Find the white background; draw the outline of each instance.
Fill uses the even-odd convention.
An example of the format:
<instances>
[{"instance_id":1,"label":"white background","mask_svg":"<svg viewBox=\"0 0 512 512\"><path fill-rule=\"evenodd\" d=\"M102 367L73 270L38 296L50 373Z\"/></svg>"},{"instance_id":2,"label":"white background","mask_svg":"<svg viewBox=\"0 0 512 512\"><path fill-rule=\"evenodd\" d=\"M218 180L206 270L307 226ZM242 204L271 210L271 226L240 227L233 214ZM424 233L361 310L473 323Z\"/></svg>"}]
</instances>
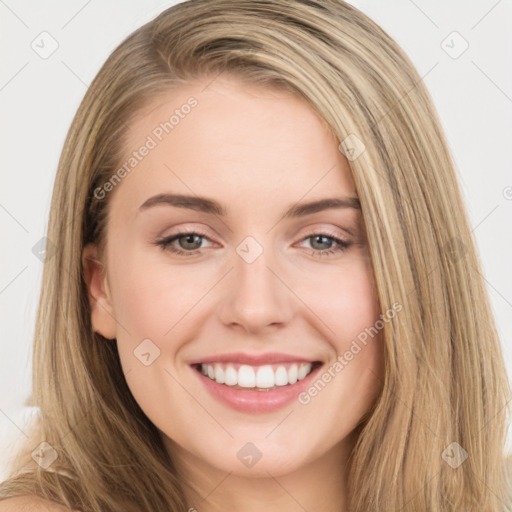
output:
<instances>
[{"instance_id":1,"label":"white background","mask_svg":"<svg viewBox=\"0 0 512 512\"><path fill-rule=\"evenodd\" d=\"M59 157L67 130L87 87L109 54L128 34L176 1L49 1L45 2L2 0L0 4L0 46L2 71L0 75L1 159L0 220L2 242L0 258L0 478L6 445L14 436L23 436L22 406L30 392L32 339L43 264L32 252L32 247L45 235L52 187ZM484 273L503 344L508 369L512 375L512 271L512 171L512 38L510 30L512 4L510 0L449 1L443 0L399 0L389 1L351 0L353 4L381 25L408 53L431 93L440 116L456 165L482 261ZM58 43L58 48L48 59L42 59L30 46L46 30ZM467 50L454 60L444 49L457 53L465 43L452 31L457 31L468 44Z\"/></svg>"}]
</instances>

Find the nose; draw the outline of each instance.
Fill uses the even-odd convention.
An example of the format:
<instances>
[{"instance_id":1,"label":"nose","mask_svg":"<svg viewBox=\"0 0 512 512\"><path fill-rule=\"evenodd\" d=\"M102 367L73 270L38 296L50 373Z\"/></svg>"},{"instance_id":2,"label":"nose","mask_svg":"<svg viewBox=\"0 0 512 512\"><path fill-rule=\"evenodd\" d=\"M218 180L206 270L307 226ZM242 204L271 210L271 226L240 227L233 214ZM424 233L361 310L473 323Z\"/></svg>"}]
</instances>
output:
<instances>
[{"instance_id":1,"label":"nose","mask_svg":"<svg viewBox=\"0 0 512 512\"><path fill-rule=\"evenodd\" d=\"M293 294L287 286L284 278L270 249L264 249L262 253L253 261L244 258L242 253L234 252L233 259L234 268L227 277L223 290L224 295L221 301L219 315L222 322L227 326L238 326L249 333L256 334L268 329L286 325L292 316L293 303Z\"/></svg>"}]
</instances>

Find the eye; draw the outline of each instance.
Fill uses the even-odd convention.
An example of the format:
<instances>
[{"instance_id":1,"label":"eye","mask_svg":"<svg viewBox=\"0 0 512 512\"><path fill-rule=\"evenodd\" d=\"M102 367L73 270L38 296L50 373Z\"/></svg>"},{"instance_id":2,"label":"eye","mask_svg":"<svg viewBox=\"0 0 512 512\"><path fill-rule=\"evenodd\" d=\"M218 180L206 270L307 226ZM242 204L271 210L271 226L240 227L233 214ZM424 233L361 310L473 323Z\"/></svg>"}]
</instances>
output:
<instances>
[{"instance_id":1,"label":"eye","mask_svg":"<svg viewBox=\"0 0 512 512\"><path fill-rule=\"evenodd\" d=\"M181 232L166 238L155 241L157 245L162 248L162 249L181 256L188 256L197 254L201 245L201 239L209 239L203 233L194 231L186 232ZM185 250L183 250L173 245L175 241L179 242Z\"/></svg>"},{"instance_id":2,"label":"eye","mask_svg":"<svg viewBox=\"0 0 512 512\"><path fill-rule=\"evenodd\" d=\"M341 239L330 233L315 233L303 239L303 241L310 240L310 243L313 249L318 248L319 244L321 246L326 244L330 247L320 250L312 250L310 254L313 256L324 256L331 255L343 252L350 247L351 243Z\"/></svg>"},{"instance_id":3,"label":"eye","mask_svg":"<svg viewBox=\"0 0 512 512\"><path fill-rule=\"evenodd\" d=\"M200 252L202 239L210 240L205 234L195 231L184 231L156 241L155 243L163 250L182 256L191 256ZM341 239L331 233L314 233L302 239L301 243L309 239L312 247L311 256L323 256L341 253L350 247L351 243ZM320 247L320 250L314 250L323 245L328 245L328 248ZM181 247L176 247L175 242L177 242Z\"/></svg>"}]
</instances>

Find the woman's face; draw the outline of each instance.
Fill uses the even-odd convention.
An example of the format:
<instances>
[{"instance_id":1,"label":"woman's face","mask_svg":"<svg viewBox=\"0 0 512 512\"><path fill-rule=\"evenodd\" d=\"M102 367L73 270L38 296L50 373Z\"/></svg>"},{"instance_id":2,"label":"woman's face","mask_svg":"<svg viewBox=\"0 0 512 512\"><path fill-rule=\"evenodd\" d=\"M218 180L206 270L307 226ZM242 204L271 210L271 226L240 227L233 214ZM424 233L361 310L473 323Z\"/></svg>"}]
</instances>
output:
<instances>
[{"instance_id":1,"label":"woman's face","mask_svg":"<svg viewBox=\"0 0 512 512\"><path fill-rule=\"evenodd\" d=\"M242 84L230 78L202 81L170 92L139 115L130 128L125 170L95 195L109 202L106 251L102 256L105 278L90 258L100 257L92 245L83 252L91 296L92 318L95 331L116 340L128 387L144 412L161 433L170 452L178 458L240 475L263 476L284 474L299 469L330 454L341 457L349 448L348 437L373 403L380 388L383 361L382 334L367 336L380 314L360 209L348 162L326 125L305 102L284 92ZM327 199L339 201L336 207L301 206Z\"/></svg>"}]
</instances>

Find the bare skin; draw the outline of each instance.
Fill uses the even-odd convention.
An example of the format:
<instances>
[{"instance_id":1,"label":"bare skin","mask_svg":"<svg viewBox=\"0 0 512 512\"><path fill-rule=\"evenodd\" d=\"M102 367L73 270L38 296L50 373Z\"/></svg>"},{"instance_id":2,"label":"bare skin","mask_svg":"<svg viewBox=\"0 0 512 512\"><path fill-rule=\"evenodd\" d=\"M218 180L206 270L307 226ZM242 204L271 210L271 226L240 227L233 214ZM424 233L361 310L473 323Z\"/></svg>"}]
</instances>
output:
<instances>
[{"instance_id":1,"label":"bare skin","mask_svg":"<svg viewBox=\"0 0 512 512\"><path fill-rule=\"evenodd\" d=\"M88 244L83 253L95 331L116 341L129 389L150 420L158 427L169 451L188 484L183 487L190 505L201 512L236 510L248 512L305 510L320 512L343 510L347 494L345 464L356 439L351 435L378 395L383 369L383 347L380 333L358 352L306 405L295 401L273 412L240 412L219 401L206 390L191 362L208 356L236 352L254 354L282 352L321 362L325 372L363 330L375 324L380 315L361 211L352 207L333 208L290 219L282 213L297 203L329 198L357 198L348 162L321 118L304 101L279 90L243 85L232 78L220 77L186 85L156 100L131 125L126 157L145 143L156 127L193 95L198 104L106 195L110 210L105 254L99 254L96 245ZM139 209L150 198L161 193L205 196L219 202L226 210L226 217L164 204ZM151 364L145 365L133 354L144 339L150 341L160 352ZM262 458L249 468L236 455L249 441L257 447ZM249 264L236 249L250 236L263 251ZM176 238L164 248L157 243L185 230L200 236ZM193 255L173 254L170 246ZM332 236L350 244L343 248Z\"/></svg>"}]
</instances>

